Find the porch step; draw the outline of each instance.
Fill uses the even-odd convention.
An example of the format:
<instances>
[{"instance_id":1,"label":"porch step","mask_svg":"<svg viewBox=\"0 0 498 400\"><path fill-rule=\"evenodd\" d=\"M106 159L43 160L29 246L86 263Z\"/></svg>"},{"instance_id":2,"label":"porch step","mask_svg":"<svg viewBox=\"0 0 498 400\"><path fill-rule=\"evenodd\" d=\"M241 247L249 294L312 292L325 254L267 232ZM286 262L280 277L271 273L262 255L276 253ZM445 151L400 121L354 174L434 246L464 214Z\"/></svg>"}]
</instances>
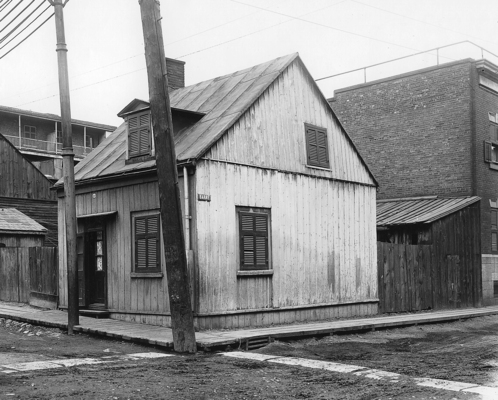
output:
<instances>
[{"instance_id":1,"label":"porch step","mask_svg":"<svg viewBox=\"0 0 498 400\"><path fill-rule=\"evenodd\" d=\"M80 309L79 312L80 315L86 316L99 319L105 318L109 318L110 312L106 310L100 310L84 309Z\"/></svg>"}]
</instances>

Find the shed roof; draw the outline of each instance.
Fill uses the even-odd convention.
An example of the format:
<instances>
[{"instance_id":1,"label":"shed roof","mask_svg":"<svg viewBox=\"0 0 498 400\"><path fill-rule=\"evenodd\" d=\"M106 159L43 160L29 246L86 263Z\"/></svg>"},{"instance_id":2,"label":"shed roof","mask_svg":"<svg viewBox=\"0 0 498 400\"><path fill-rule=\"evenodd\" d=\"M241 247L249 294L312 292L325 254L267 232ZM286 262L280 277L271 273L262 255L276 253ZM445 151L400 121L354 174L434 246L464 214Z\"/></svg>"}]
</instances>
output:
<instances>
[{"instance_id":1,"label":"shed roof","mask_svg":"<svg viewBox=\"0 0 498 400\"><path fill-rule=\"evenodd\" d=\"M0 208L0 233L19 234L45 234L49 231L34 220L23 213L14 208Z\"/></svg>"},{"instance_id":2,"label":"shed roof","mask_svg":"<svg viewBox=\"0 0 498 400\"><path fill-rule=\"evenodd\" d=\"M175 147L177 159L179 163L197 160L237 121L290 64L300 59L298 54L294 53L239 71L186 87L177 89L170 92L170 104L173 109L182 110L198 114L203 117L197 122L181 131L175 139ZM127 136L126 123L123 123L83 160L75 168L75 179L76 183L148 170L155 170L155 159L132 163L125 163L127 148ZM144 107L147 103L142 100L135 99L119 113L124 113L138 104ZM62 186L62 179L55 186ZM324 97L324 103L328 104Z\"/></svg>"},{"instance_id":3,"label":"shed roof","mask_svg":"<svg viewBox=\"0 0 498 400\"><path fill-rule=\"evenodd\" d=\"M430 196L426 197L420 197L397 199L377 200L377 226L388 226L414 224L429 224L479 201L480 197L475 196L446 198L435 196Z\"/></svg>"}]
</instances>

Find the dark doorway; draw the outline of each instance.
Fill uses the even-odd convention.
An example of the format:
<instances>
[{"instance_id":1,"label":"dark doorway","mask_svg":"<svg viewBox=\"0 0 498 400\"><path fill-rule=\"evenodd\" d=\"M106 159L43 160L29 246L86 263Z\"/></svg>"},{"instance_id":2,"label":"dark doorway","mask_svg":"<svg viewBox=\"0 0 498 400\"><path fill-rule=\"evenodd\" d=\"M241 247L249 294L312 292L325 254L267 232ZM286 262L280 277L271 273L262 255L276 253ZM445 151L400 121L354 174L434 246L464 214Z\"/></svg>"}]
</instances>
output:
<instances>
[{"instance_id":1,"label":"dark doorway","mask_svg":"<svg viewBox=\"0 0 498 400\"><path fill-rule=\"evenodd\" d=\"M106 273L107 269L105 231L104 224L89 219L86 224L85 231L78 236L77 249L78 271L79 299L79 303L80 307L94 309L106 309L107 305L106 297L107 285L107 278Z\"/></svg>"}]
</instances>

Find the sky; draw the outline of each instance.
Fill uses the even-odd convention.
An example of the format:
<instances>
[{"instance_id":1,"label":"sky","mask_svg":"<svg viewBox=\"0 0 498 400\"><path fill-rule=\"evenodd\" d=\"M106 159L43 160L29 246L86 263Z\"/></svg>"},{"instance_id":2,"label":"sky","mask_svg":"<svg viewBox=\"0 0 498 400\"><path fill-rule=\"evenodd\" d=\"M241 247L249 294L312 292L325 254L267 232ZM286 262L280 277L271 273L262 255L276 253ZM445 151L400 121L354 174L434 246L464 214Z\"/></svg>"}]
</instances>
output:
<instances>
[{"instance_id":1,"label":"sky","mask_svg":"<svg viewBox=\"0 0 498 400\"><path fill-rule=\"evenodd\" d=\"M327 79L322 78L464 41L471 41L476 45L464 44L439 50L439 64L469 57L476 59L485 58L498 64L498 3L494 0L160 0L165 56L185 61L186 86L253 66L278 57L297 52L326 97L333 97L335 89L362 83L365 75L363 70ZM135 98L149 100L139 0L69 0L64 9L72 118L117 126L123 122L116 114ZM23 36L6 45L1 36L15 25L6 26L15 11L6 16L8 10L21 0L0 0L0 105L60 115L55 28L55 19L51 19L19 46L5 55ZM367 81L437 64L437 57L434 51L426 54L366 69ZM17 11L33 2L33 6L42 3L40 11L49 6L47 0L22 0ZM34 24L25 31L24 36L38 25ZM479 46L486 50L483 54Z\"/></svg>"}]
</instances>

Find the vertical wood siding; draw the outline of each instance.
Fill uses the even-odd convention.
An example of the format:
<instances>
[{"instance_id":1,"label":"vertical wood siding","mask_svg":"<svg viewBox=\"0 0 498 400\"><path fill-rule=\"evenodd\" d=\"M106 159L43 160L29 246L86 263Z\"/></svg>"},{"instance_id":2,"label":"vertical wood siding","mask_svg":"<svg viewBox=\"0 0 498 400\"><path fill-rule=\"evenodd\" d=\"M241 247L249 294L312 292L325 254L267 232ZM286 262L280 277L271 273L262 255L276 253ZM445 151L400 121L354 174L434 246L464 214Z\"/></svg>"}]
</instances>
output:
<instances>
[{"instance_id":1,"label":"vertical wood siding","mask_svg":"<svg viewBox=\"0 0 498 400\"><path fill-rule=\"evenodd\" d=\"M106 227L107 274L107 293L108 309L116 311L162 313L169 313L169 302L164 255L162 251L162 266L163 278L131 278L132 266L132 240L131 233L132 225L131 212L159 209L159 198L157 182L146 183L103 190L77 195L76 200L77 216L113 211L117 211L117 215L108 217ZM59 285L60 291L60 302L61 306L67 306L67 295L66 254L64 232L60 232L59 241L61 243L59 256L61 261ZM59 199L59 225L64 227L63 199ZM179 177L179 184L183 207L183 177ZM83 228L82 219L77 221L79 233Z\"/></svg>"},{"instance_id":2,"label":"vertical wood siding","mask_svg":"<svg viewBox=\"0 0 498 400\"><path fill-rule=\"evenodd\" d=\"M4 137L0 136L0 197L23 198L45 200L55 200L55 193L50 190L51 182L33 165L24 158Z\"/></svg>"},{"instance_id":3,"label":"vertical wood siding","mask_svg":"<svg viewBox=\"0 0 498 400\"><path fill-rule=\"evenodd\" d=\"M226 160L263 167L280 169L351 181L373 184L373 181L350 141L346 137L329 106L300 63L292 63L260 98L206 154L206 158ZM330 170L306 167L307 160L305 134L305 123L327 129Z\"/></svg>"},{"instance_id":4,"label":"vertical wood siding","mask_svg":"<svg viewBox=\"0 0 498 400\"><path fill-rule=\"evenodd\" d=\"M197 164L196 177L197 193L211 195L211 202L196 202L197 217L196 230L198 243L197 260L199 303L199 313L270 307L286 307L360 301L377 298L377 286L375 212L375 187L347 183L219 162L204 161ZM238 263L238 248L236 214L236 206L251 206L271 209L270 227L271 237L271 265L274 272L273 277L237 277ZM269 291L262 295L264 287Z\"/></svg>"}]
</instances>

